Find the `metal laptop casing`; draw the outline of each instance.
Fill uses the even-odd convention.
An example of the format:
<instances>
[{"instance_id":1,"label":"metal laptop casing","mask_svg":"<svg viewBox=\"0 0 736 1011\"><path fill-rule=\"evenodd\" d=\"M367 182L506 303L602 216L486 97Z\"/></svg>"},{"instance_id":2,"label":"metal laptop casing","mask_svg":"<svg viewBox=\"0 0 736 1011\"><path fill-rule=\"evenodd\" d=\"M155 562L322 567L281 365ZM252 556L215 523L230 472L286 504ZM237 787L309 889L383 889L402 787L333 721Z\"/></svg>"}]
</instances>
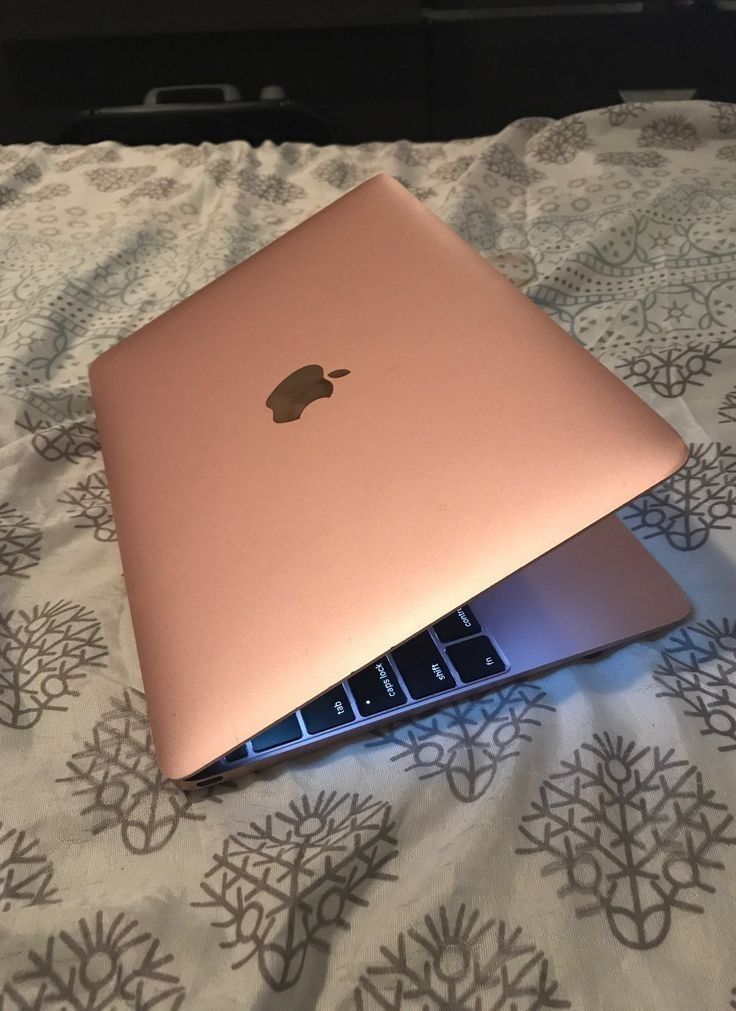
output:
<instances>
[{"instance_id":1,"label":"metal laptop casing","mask_svg":"<svg viewBox=\"0 0 736 1011\"><path fill-rule=\"evenodd\" d=\"M90 376L157 757L164 773L175 780L188 776L440 617L661 481L685 462L687 448L669 425L396 181L381 175L363 184L102 355L91 367ZM285 376L307 364L350 373L334 380L334 394L309 405L298 421L276 424L266 401Z\"/></svg>"}]
</instances>

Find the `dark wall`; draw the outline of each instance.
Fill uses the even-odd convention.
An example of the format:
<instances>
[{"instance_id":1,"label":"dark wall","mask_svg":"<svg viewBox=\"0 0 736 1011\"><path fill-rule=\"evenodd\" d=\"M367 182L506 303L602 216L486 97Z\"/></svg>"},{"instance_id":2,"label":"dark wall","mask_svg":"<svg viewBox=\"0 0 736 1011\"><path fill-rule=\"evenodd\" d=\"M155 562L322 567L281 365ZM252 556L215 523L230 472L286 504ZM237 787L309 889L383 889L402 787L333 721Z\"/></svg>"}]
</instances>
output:
<instances>
[{"instance_id":1,"label":"dark wall","mask_svg":"<svg viewBox=\"0 0 736 1011\"><path fill-rule=\"evenodd\" d=\"M461 6L456 0L423 11L410 0L396 0L396 24L372 23L371 17L354 15L352 24L334 24L334 11L321 28L286 27L200 33L102 35L96 38L75 38L72 24L64 33L59 18L51 24L51 38L29 39L31 28L13 25L0 52L0 142L52 139L75 112L90 107L139 103L148 88L170 84L229 82L239 86L245 98L256 98L263 84L282 84L289 96L309 105L329 123L337 140L344 142L403 137L430 139L492 132L522 115L561 115L618 101L620 88L691 88L701 97L736 100L732 55L736 41L736 12L694 11L639 13L591 13L591 4L545 12L543 8L501 7L490 0L482 7ZM373 10L376 21L387 20L386 7L362 4L363 12ZM304 0L298 20L303 26L309 4ZM288 25L288 5L282 5L283 18ZM346 0L340 10L356 12Z\"/></svg>"},{"instance_id":2,"label":"dark wall","mask_svg":"<svg viewBox=\"0 0 736 1011\"><path fill-rule=\"evenodd\" d=\"M493 132L517 117L531 115L564 116L574 112L618 103L621 90L647 90L690 89L699 97L729 100L736 99L736 77L733 57L736 40L736 12L674 10L667 13L614 13L565 16L433 20L432 24L430 89L431 132L446 137L458 128L468 134Z\"/></svg>"},{"instance_id":3,"label":"dark wall","mask_svg":"<svg viewBox=\"0 0 736 1011\"><path fill-rule=\"evenodd\" d=\"M289 96L306 103L322 114L340 139L350 143L369 137L425 136L428 130L426 92L426 46L420 30L399 26L290 31L110 38L16 43L5 48L13 98L19 116L0 124L2 139L29 139L28 133L43 117L48 131L53 133L73 111L98 106L138 104L150 87L175 84L228 82L239 87L245 98L257 98L263 84L281 84Z\"/></svg>"}]
</instances>

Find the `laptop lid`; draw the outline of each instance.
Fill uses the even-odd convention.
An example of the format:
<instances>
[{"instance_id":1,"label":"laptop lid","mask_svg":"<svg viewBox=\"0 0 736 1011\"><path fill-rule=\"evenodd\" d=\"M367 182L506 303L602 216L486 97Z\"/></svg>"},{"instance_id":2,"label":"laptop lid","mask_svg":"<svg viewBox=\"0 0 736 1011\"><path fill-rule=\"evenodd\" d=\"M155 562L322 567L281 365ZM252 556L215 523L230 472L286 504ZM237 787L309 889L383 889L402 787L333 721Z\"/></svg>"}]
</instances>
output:
<instances>
[{"instance_id":1,"label":"laptop lid","mask_svg":"<svg viewBox=\"0 0 736 1011\"><path fill-rule=\"evenodd\" d=\"M685 461L687 449L672 428L396 181L381 175L363 184L102 355L91 367L90 377L156 750L163 771L173 779L190 775L443 615L664 479Z\"/></svg>"}]
</instances>

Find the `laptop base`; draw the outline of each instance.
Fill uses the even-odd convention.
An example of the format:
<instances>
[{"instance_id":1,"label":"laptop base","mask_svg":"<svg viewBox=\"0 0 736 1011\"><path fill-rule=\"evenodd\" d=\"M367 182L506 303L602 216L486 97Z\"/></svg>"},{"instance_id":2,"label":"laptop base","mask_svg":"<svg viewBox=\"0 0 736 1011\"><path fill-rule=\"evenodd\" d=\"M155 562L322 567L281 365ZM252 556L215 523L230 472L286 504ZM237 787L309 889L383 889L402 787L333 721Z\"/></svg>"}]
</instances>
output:
<instances>
[{"instance_id":1,"label":"laptop base","mask_svg":"<svg viewBox=\"0 0 736 1011\"><path fill-rule=\"evenodd\" d=\"M188 779L177 782L184 789L211 786L296 755L343 742L347 738L522 679L578 659L589 658L668 627L686 618L691 606L679 587L618 518L611 516L589 528L507 578L305 706L234 749Z\"/></svg>"}]
</instances>

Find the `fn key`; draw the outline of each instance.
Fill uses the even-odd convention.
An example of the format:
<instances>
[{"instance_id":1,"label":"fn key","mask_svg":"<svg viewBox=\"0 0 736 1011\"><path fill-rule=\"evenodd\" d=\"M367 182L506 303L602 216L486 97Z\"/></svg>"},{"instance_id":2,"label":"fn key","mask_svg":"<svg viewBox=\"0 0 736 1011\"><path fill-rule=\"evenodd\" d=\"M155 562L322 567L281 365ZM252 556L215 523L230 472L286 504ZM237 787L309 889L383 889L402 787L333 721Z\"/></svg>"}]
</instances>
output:
<instances>
[{"instance_id":1,"label":"fn key","mask_svg":"<svg viewBox=\"0 0 736 1011\"><path fill-rule=\"evenodd\" d=\"M448 656L455 667L463 683L471 683L503 672L507 669L488 637L480 635L447 647Z\"/></svg>"}]
</instances>

